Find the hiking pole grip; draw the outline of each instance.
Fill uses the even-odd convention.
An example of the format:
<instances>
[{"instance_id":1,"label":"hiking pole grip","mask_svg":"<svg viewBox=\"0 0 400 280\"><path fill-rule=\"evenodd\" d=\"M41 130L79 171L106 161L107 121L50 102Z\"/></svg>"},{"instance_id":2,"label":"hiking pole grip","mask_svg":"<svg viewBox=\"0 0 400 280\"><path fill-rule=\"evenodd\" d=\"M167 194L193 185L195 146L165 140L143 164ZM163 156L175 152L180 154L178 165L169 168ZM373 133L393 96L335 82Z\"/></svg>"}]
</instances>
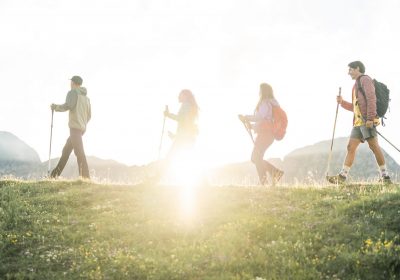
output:
<instances>
[{"instance_id":1,"label":"hiking pole grip","mask_svg":"<svg viewBox=\"0 0 400 280\"><path fill-rule=\"evenodd\" d=\"M254 145L254 143L255 143L253 135L251 131L251 125L245 118L244 120L240 119L249 135Z\"/></svg>"}]
</instances>

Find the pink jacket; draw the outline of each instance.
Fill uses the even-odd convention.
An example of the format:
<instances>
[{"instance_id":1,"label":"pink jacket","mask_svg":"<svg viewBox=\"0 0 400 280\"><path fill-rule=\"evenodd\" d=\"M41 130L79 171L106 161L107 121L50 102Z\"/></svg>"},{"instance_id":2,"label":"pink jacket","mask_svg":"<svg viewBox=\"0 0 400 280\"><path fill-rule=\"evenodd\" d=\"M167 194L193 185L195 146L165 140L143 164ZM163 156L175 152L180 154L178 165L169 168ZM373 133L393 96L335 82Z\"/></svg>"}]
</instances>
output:
<instances>
[{"instance_id":1,"label":"pink jacket","mask_svg":"<svg viewBox=\"0 0 400 280\"><path fill-rule=\"evenodd\" d=\"M360 79L361 86L364 90L366 98L364 96L362 92L358 89L358 85L357 80L353 87L353 91L356 90L356 94L361 113L364 119L372 121L376 118L377 114L376 107L376 97L374 84L371 78L367 75L363 75ZM340 106L349 111L354 111L353 104L349 102L343 100Z\"/></svg>"}]
</instances>

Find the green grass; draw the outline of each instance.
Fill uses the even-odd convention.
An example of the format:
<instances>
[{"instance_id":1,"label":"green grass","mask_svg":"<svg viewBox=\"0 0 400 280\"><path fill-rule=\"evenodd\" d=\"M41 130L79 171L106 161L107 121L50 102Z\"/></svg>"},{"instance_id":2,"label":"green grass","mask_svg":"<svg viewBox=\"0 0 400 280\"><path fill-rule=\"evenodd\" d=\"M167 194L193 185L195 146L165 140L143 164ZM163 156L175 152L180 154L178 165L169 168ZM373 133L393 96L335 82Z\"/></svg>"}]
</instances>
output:
<instances>
[{"instance_id":1,"label":"green grass","mask_svg":"<svg viewBox=\"0 0 400 280\"><path fill-rule=\"evenodd\" d=\"M400 279L400 186L350 186L342 188L276 188L272 189L257 187L201 187L196 189L191 212L182 206L182 189L175 187L97 185L78 181L38 182L0 181L0 279Z\"/></svg>"}]
</instances>

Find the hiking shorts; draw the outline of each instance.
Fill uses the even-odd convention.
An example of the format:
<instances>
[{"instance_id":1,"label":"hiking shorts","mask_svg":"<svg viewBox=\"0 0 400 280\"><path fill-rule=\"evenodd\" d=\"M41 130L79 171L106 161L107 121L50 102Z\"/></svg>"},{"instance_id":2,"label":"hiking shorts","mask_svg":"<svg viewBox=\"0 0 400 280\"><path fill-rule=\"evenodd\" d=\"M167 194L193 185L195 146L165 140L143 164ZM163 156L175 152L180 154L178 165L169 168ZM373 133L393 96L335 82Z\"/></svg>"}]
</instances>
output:
<instances>
[{"instance_id":1,"label":"hiking shorts","mask_svg":"<svg viewBox=\"0 0 400 280\"><path fill-rule=\"evenodd\" d=\"M368 128L365 126L356 126L355 128L354 126L351 132L350 138L357 139L359 139L363 144L367 139L372 138L377 136L377 134L376 127Z\"/></svg>"}]
</instances>

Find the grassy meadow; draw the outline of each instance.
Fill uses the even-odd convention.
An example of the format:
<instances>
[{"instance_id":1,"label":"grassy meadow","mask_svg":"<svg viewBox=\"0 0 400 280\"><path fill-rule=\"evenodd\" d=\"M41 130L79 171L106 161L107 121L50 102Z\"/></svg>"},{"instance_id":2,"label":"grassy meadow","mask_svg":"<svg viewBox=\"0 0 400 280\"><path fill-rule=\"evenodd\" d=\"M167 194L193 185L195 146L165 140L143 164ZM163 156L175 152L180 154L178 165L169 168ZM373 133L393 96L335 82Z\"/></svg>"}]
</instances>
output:
<instances>
[{"instance_id":1,"label":"grassy meadow","mask_svg":"<svg viewBox=\"0 0 400 280\"><path fill-rule=\"evenodd\" d=\"M100 185L79 181L51 181L31 182L4 180L0 182L0 279L258 279L400 279L400 189L398 185L357 185L342 187L311 188L306 186L293 188L281 187L270 188L225 186L217 187L206 186L189 189L179 187L138 185L129 186Z\"/></svg>"}]
</instances>

